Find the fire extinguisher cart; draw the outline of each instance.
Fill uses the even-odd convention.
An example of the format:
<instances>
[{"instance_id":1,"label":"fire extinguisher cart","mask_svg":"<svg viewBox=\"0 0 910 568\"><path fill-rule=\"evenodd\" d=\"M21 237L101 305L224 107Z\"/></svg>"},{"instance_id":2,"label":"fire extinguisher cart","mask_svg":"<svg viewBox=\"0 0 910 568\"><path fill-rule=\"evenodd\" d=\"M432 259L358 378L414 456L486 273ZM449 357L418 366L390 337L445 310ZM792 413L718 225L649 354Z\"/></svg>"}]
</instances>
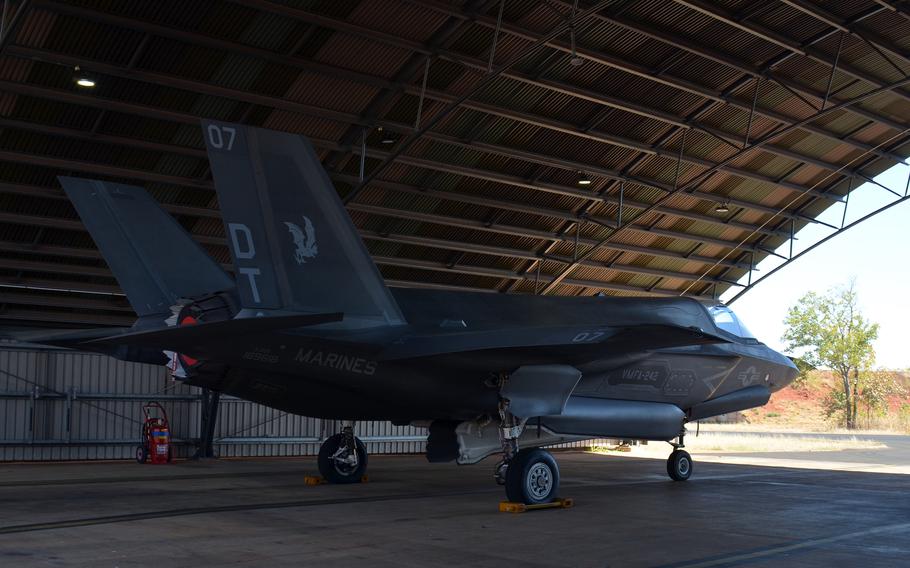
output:
<instances>
[{"instance_id":1,"label":"fire extinguisher cart","mask_svg":"<svg viewBox=\"0 0 910 568\"><path fill-rule=\"evenodd\" d=\"M170 463L172 459L172 449L170 441L170 432L167 414L162 405L157 402L149 402L142 406L144 417L142 427L140 444L136 449L136 459L140 464L149 462L155 464Z\"/></svg>"}]
</instances>

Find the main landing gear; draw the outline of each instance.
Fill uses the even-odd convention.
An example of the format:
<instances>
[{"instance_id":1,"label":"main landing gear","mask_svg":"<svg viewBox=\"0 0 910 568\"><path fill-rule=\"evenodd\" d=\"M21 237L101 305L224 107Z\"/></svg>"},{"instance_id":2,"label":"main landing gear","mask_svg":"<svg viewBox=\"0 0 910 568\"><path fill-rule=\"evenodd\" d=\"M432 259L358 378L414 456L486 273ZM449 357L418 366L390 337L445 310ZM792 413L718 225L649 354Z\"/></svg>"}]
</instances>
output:
<instances>
[{"instance_id":1,"label":"main landing gear","mask_svg":"<svg viewBox=\"0 0 910 568\"><path fill-rule=\"evenodd\" d=\"M330 437L322 444L318 456L318 468L322 476L328 483L341 484L360 483L366 471L368 463L368 455L365 446L362 441L353 435L353 422L346 423L341 432Z\"/></svg>"},{"instance_id":2,"label":"main landing gear","mask_svg":"<svg viewBox=\"0 0 910 568\"><path fill-rule=\"evenodd\" d=\"M500 403L500 415L501 419L500 438L503 449L503 460L496 465L494 472L494 478L498 484L505 486L508 502L536 505L553 502L557 499L559 488L559 468L553 456L545 450L538 448L518 449L518 438L524 429L525 421L520 421L509 412L507 400Z\"/></svg>"},{"instance_id":3,"label":"main landing gear","mask_svg":"<svg viewBox=\"0 0 910 568\"><path fill-rule=\"evenodd\" d=\"M684 433L678 437L679 443L669 442L674 448L667 460L667 470L669 477L675 481L684 481L688 480L692 473L693 467L693 461L689 453L683 449L684 447Z\"/></svg>"}]
</instances>

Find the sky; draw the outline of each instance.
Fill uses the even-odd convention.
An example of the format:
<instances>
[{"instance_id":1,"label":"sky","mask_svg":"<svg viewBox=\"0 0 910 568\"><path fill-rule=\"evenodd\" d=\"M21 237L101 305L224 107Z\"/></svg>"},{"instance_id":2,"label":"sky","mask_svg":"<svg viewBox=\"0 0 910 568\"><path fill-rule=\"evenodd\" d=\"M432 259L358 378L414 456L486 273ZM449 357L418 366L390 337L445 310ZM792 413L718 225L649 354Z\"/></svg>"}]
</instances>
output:
<instances>
[{"instance_id":1,"label":"sky","mask_svg":"<svg viewBox=\"0 0 910 568\"><path fill-rule=\"evenodd\" d=\"M858 224L826 242L759 283L730 305L734 311L759 340L778 350L783 350L782 337L787 310L809 291L824 292L834 287L847 285L854 278L860 309L865 317L880 325L879 337L874 346L876 353L876 367L896 369L910 368L910 238L910 199ZM849 200L846 217L847 224L890 202L897 200L896 196L873 184L867 183L853 190ZM878 176L875 181L904 195L910 167L898 165ZM810 225L798 233L794 248L795 254L835 231L820 225ZM843 215L844 204L836 203L818 218L839 227ZM770 257L757 266L762 270L752 275L757 279L783 261ZM734 288L721 297L728 301L738 289ZM777 250L786 256L789 252L789 243Z\"/></svg>"}]
</instances>

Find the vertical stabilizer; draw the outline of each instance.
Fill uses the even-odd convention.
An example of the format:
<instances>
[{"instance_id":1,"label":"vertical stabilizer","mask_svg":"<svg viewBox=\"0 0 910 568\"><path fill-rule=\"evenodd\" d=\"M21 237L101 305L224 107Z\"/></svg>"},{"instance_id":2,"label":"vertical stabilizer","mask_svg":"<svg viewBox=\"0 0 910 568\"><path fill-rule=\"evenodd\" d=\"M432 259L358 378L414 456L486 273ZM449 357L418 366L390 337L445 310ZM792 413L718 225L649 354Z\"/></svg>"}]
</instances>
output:
<instances>
[{"instance_id":1,"label":"vertical stabilizer","mask_svg":"<svg viewBox=\"0 0 910 568\"><path fill-rule=\"evenodd\" d=\"M227 236L236 269L237 286L243 307L257 313L272 310L285 310L315 313L343 312L346 325L392 325L405 323L399 309L367 251L310 142L302 136L233 124L203 121L203 129Z\"/></svg>"},{"instance_id":2,"label":"vertical stabilizer","mask_svg":"<svg viewBox=\"0 0 910 568\"><path fill-rule=\"evenodd\" d=\"M157 202L140 187L102 181L60 176L59 180L133 308L140 317L159 314L169 316L173 305L181 298L189 298L232 289L235 283L222 269Z\"/></svg>"}]
</instances>

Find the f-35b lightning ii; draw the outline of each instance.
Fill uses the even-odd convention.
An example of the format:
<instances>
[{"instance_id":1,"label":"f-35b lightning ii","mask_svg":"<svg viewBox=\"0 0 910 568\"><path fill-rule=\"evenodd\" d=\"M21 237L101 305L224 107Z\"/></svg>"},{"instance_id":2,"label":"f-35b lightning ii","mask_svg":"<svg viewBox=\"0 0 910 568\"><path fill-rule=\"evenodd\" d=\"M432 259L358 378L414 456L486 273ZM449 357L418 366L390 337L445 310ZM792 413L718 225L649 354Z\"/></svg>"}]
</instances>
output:
<instances>
[{"instance_id":1,"label":"f-35b lightning ii","mask_svg":"<svg viewBox=\"0 0 910 568\"><path fill-rule=\"evenodd\" d=\"M726 306L683 298L555 297L387 288L310 143L301 136L224 123L202 123L234 270L233 278L223 271L159 205L139 187L67 177L59 179L139 317L133 327L118 334L93 330L44 339L48 343L101 352L132 361L167 362L175 376L189 383L297 414L342 421L343 429L323 442L317 462L321 473L331 483L359 482L367 467L366 446L354 434L354 420L382 420L428 427L427 459L472 464L496 453L502 455L494 474L510 500L530 504L549 502L558 495L559 471L553 456L540 446L596 437L669 441L674 448L666 464L671 479L684 481L692 474L692 459L683 448L686 422L759 406L798 375L791 361L757 341Z\"/></svg>"}]
</instances>

